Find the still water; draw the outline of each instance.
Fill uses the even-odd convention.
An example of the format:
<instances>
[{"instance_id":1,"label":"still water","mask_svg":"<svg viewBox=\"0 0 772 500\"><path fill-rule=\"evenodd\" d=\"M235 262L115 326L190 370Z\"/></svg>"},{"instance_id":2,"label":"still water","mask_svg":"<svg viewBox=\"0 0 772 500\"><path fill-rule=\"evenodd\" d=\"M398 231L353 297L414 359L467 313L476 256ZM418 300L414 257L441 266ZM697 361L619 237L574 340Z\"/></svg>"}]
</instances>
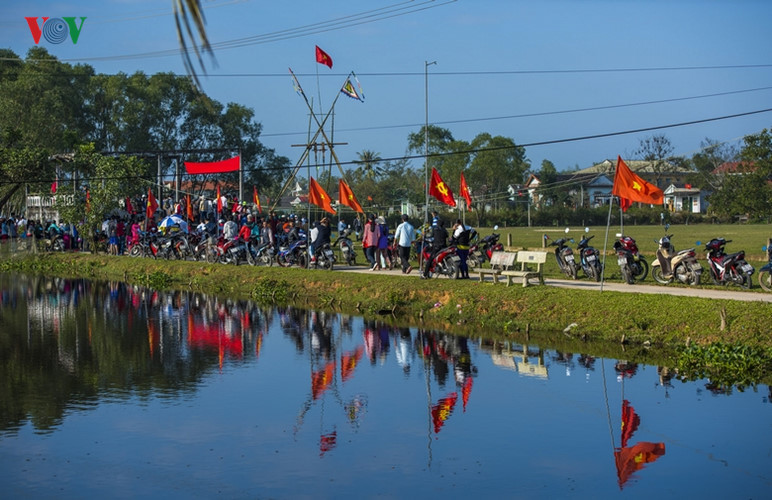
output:
<instances>
[{"instance_id":1,"label":"still water","mask_svg":"<svg viewBox=\"0 0 772 500\"><path fill-rule=\"evenodd\" d=\"M353 317L291 308L262 309L252 303L226 301L191 293L162 293L123 284L0 275L0 364L0 498L296 498L369 497L588 498L769 498L772 481L772 409L769 386L724 392L712 391L706 381L682 382L665 368L514 344L493 344L415 328L399 329Z\"/></svg>"}]
</instances>

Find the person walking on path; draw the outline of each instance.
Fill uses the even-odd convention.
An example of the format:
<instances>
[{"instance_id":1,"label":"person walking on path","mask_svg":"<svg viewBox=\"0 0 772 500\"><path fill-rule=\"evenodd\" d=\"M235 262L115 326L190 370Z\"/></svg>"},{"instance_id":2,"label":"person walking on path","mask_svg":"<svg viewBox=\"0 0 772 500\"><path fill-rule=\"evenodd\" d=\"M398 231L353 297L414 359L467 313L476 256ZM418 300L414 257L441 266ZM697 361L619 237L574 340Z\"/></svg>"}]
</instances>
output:
<instances>
[{"instance_id":1,"label":"person walking on path","mask_svg":"<svg viewBox=\"0 0 772 500\"><path fill-rule=\"evenodd\" d=\"M402 222L398 225L394 236L397 243L403 274L408 274L412 271L412 267L409 262L411 249L415 236L415 229L409 221L409 218L407 214L402 214Z\"/></svg>"},{"instance_id":2,"label":"person walking on path","mask_svg":"<svg viewBox=\"0 0 772 500\"><path fill-rule=\"evenodd\" d=\"M376 270L380 267L376 259L376 252L380 235L380 230L376 222L374 213L368 217L368 220L364 227L362 240L364 252L367 259L371 265L371 270Z\"/></svg>"},{"instance_id":3,"label":"person walking on path","mask_svg":"<svg viewBox=\"0 0 772 500\"><path fill-rule=\"evenodd\" d=\"M385 267L392 270L393 264L388 254L389 240L389 233L388 226L385 219L382 216L377 219L378 227L380 231L378 242L378 247L376 260L381 267Z\"/></svg>"}]
</instances>

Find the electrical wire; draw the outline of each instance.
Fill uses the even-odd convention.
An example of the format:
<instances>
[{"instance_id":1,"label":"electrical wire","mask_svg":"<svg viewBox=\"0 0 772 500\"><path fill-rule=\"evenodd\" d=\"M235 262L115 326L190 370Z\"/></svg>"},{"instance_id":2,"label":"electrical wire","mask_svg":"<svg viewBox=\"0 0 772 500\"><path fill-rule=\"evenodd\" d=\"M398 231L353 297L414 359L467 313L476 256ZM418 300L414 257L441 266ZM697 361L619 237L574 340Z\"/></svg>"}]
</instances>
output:
<instances>
[{"instance_id":1,"label":"electrical wire","mask_svg":"<svg viewBox=\"0 0 772 500\"><path fill-rule=\"evenodd\" d=\"M417 3L412 0L392 5L298 27L210 44L213 50L225 50L281 41L329 32L381 21L444 6L458 0L424 0ZM192 55L196 53L194 48L179 48L131 54L59 59L64 62L115 61L161 57L176 56L187 53Z\"/></svg>"},{"instance_id":2,"label":"electrical wire","mask_svg":"<svg viewBox=\"0 0 772 500\"><path fill-rule=\"evenodd\" d=\"M772 112L772 108L758 110L696 120L641 128L582 136L541 141L510 146L500 146L485 148L478 148L460 151L431 153L427 155L420 154L386 158L381 158L380 162L395 161L400 161L423 158L439 158L462 154L466 155L486 152L501 151L518 148L524 148L590 140L623 135L687 126L759 114ZM51 179L23 179L11 181L0 179L0 185L9 185L30 182L50 182ZM114 180L140 178L147 176L100 176L102 177L81 178L81 180ZM291 165L279 167L263 167L256 169L250 169L250 171L276 171L293 170L297 166ZM340 162L341 166L362 164L357 159L346 162ZM327 167L327 164L316 164L309 167ZM165 174L160 177L170 177L176 174ZM158 154L164 153L159 150Z\"/></svg>"}]
</instances>

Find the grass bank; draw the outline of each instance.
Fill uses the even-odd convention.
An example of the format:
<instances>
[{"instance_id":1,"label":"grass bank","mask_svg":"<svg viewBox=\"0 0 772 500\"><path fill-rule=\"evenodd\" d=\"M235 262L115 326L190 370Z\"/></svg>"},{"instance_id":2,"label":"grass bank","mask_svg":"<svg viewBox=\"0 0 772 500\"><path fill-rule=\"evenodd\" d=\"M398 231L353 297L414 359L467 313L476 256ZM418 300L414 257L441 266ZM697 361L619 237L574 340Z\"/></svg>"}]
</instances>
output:
<instances>
[{"instance_id":1,"label":"grass bank","mask_svg":"<svg viewBox=\"0 0 772 500\"><path fill-rule=\"evenodd\" d=\"M0 270L17 271L122 281L159 288L183 289L252 300L267 304L288 304L360 314L366 316L388 316L404 322L424 324L453 332L511 334L522 332L562 332L571 325L568 335L585 339L658 345L674 345L687 343L740 342L746 345L772 347L769 304L656 295L634 294L606 291L602 293L538 286L528 288L496 286L471 280L407 280L397 276L295 269L230 266L192 262L159 261L84 254L41 254L37 256L7 259L0 263Z\"/></svg>"}]
</instances>

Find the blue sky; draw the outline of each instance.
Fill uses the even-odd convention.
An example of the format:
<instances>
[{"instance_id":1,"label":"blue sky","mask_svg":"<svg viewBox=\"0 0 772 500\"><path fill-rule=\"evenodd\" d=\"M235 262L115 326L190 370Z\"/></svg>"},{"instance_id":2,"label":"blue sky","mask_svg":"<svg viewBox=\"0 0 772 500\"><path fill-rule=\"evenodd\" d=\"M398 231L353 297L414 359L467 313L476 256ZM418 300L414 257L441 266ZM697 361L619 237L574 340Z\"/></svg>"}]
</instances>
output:
<instances>
[{"instance_id":1,"label":"blue sky","mask_svg":"<svg viewBox=\"0 0 772 500\"><path fill-rule=\"evenodd\" d=\"M365 94L364 104L341 95L335 108L333 141L346 143L335 148L342 162L356 160L358 151L371 150L388 159L404 156L409 133L418 131L425 119L425 62L438 62L428 67L429 122L449 129L456 139L470 141L480 133L506 136L526 146L526 154L536 171L547 158L560 170L583 168L618 155L631 159L642 138L665 133L679 155L692 155L705 138L736 143L744 136L772 127L772 112L684 126L587 140L539 145L535 144L698 121L772 108L772 2L765 0L546 0L370 1L364 2L320 1L204 0L209 38L215 45L247 38L241 46L216 49L216 62L206 59L208 75L201 78L204 90L222 103L236 102L253 108L263 128L262 143L295 162L303 150L292 146L306 141L309 119L306 106L293 89L286 69L291 66L317 109L328 110L350 70L357 73ZM34 43L24 16L86 16L78 44L39 42L61 60L91 64L99 73L172 71L183 75L170 0L135 0L84 2L62 0L3 4L0 45L23 56ZM314 45L323 48L334 60L332 70L315 62Z\"/></svg>"}]
</instances>

